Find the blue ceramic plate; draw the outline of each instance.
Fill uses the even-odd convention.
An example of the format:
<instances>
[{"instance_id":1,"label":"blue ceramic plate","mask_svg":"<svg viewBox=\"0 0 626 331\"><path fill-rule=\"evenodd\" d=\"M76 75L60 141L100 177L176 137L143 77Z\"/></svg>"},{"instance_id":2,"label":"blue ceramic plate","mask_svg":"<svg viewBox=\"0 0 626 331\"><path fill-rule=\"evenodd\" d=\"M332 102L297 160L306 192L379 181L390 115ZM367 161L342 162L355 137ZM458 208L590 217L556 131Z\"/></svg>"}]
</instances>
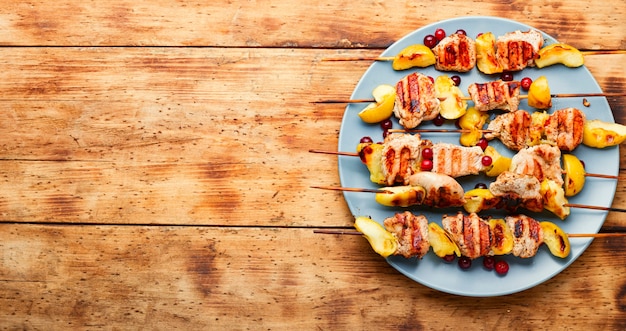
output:
<instances>
[{"instance_id":1,"label":"blue ceramic plate","mask_svg":"<svg viewBox=\"0 0 626 331\"><path fill-rule=\"evenodd\" d=\"M510 256L500 257L509 263L510 271L503 277L483 268L481 259L476 259L469 270L461 270L456 263L445 263L431 252L421 260L391 256L387 261L397 270L413 280L436 290L459 295L480 297L497 296L519 292L537 285L553 277L565 269L581 255L593 240L587 238L571 238L572 250L570 256L564 259L553 257L544 244L534 258L523 259ZM381 56L393 56L408 45L423 43L424 36L431 34L438 28L442 28L449 34L463 28L471 38L482 32L493 32L496 37L515 30L529 30L530 26L509 20L491 17L464 17L437 22L414 31L389 47ZM601 92L601 89L586 67L568 68L560 64L541 69L529 68L514 74L514 79L519 80L526 76L535 79L543 74L547 77L552 93L584 93ZM370 66L356 86L351 98L371 98L371 92L379 84L394 84L414 70L432 76L457 74L436 71L433 67L412 69L405 71L394 71L389 62L375 62ZM342 121L338 150L343 151L354 151L361 137L370 136L376 141L382 141L382 131L378 125L370 125L361 121L357 114L366 104L349 104L346 108ZM597 233L605 220L608 212L572 208L571 214L564 222L549 213L525 213L535 218L554 222L569 233ZM613 175L617 175L619 168L619 148L594 149L581 145L573 153L586 163L586 172ZM576 196L569 199L570 203L576 203L600 206L611 206L617 183L613 179L587 178L584 190ZM368 215L380 222L403 209L385 207L377 204L372 194L347 192L343 195L351 211L355 216ZM340 156L338 162L341 184L345 187L377 188L376 184L370 182L368 170L357 157ZM597 97L587 98L591 105L583 107L582 98L553 99L553 106L548 112L568 107L575 107L585 112L588 118L614 122L611 110L606 98ZM474 69L470 72L461 74L461 88L467 95L467 86L473 82L483 82L498 79L499 75L491 76L485 75ZM439 209L415 208L413 212L426 215L429 220L441 224L442 214L455 214L459 209ZM459 134L427 133L421 137L436 142L458 143ZM477 182L489 183L493 179L482 176L469 176L459 180L466 191L472 189ZM496 139L489 143L502 154L509 156L514 155ZM554 38L542 32L545 38L545 45L557 42ZM532 110L523 99L519 109ZM421 124L420 128L436 128L431 122ZM454 128L454 124L449 121L442 128ZM489 215L504 216L502 212L495 211ZM395 121L394 128L401 128Z\"/></svg>"}]
</instances>

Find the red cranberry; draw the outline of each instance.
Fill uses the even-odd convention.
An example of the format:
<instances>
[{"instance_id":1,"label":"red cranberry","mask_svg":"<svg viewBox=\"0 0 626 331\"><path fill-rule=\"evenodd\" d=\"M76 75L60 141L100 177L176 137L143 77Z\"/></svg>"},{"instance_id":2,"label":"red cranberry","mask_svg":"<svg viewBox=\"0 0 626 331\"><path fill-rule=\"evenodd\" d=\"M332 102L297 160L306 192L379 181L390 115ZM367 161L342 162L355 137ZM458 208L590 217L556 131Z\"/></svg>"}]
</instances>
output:
<instances>
[{"instance_id":1,"label":"red cranberry","mask_svg":"<svg viewBox=\"0 0 626 331\"><path fill-rule=\"evenodd\" d=\"M477 183L474 188L477 189L487 189L487 185L484 183Z\"/></svg>"},{"instance_id":2,"label":"red cranberry","mask_svg":"<svg viewBox=\"0 0 626 331\"><path fill-rule=\"evenodd\" d=\"M432 160L434 155L433 156L433 152L432 148L424 148L422 151L422 157L425 159Z\"/></svg>"},{"instance_id":3,"label":"red cranberry","mask_svg":"<svg viewBox=\"0 0 626 331\"><path fill-rule=\"evenodd\" d=\"M392 129L393 125L393 123L390 119L386 119L388 120L385 120L380 123L381 129L385 131L388 130Z\"/></svg>"},{"instance_id":4,"label":"red cranberry","mask_svg":"<svg viewBox=\"0 0 626 331\"><path fill-rule=\"evenodd\" d=\"M494 257L492 256L485 256L483 259L483 266L488 270L493 270L496 262Z\"/></svg>"},{"instance_id":5,"label":"red cranberry","mask_svg":"<svg viewBox=\"0 0 626 331\"><path fill-rule=\"evenodd\" d=\"M466 31L462 29L458 29L455 33L461 35L467 35Z\"/></svg>"},{"instance_id":6,"label":"red cranberry","mask_svg":"<svg viewBox=\"0 0 626 331\"><path fill-rule=\"evenodd\" d=\"M470 268L472 263L471 259L467 257L463 256L459 258L458 263L458 264L460 268L465 270Z\"/></svg>"},{"instance_id":7,"label":"red cranberry","mask_svg":"<svg viewBox=\"0 0 626 331\"><path fill-rule=\"evenodd\" d=\"M528 77L524 77L520 82L521 87L523 90L528 91L532 83L532 79Z\"/></svg>"},{"instance_id":8,"label":"red cranberry","mask_svg":"<svg viewBox=\"0 0 626 331\"><path fill-rule=\"evenodd\" d=\"M434 35L438 42L439 41L440 41L446 37L446 31L441 28L437 28L434 34Z\"/></svg>"},{"instance_id":9,"label":"red cranberry","mask_svg":"<svg viewBox=\"0 0 626 331\"><path fill-rule=\"evenodd\" d=\"M424 37L424 44L426 47L433 48L437 45L437 40L435 36L430 34Z\"/></svg>"},{"instance_id":10,"label":"red cranberry","mask_svg":"<svg viewBox=\"0 0 626 331\"><path fill-rule=\"evenodd\" d=\"M492 160L491 156L486 155L482 157L481 162L485 167L487 167L491 165L493 161Z\"/></svg>"},{"instance_id":11,"label":"red cranberry","mask_svg":"<svg viewBox=\"0 0 626 331\"><path fill-rule=\"evenodd\" d=\"M373 143L373 142L372 138L368 136L365 136L361 138L359 142L362 143Z\"/></svg>"},{"instance_id":12,"label":"red cranberry","mask_svg":"<svg viewBox=\"0 0 626 331\"><path fill-rule=\"evenodd\" d=\"M495 270L497 274L502 275L506 275L509 270L509 266L507 262L502 260L500 261L498 261L495 265Z\"/></svg>"},{"instance_id":13,"label":"red cranberry","mask_svg":"<svg viewBox=\"0 0 626 331\"><path fill-rule=\"evenodd\" d=\"M433 168L433 160L423 159L421 163L421 167L420 167L422 171L431 171Z\"/></svg>"},{"instance_id":14,"label":"red cranberry","mask_svg":"<svg viewBox=\"0 0 626 331\"><path fill-rule=\"evenodd\" d=\"M442 126L445 122L445 118L443 118L439 113L435 119L433 119L433 124L437 126Z\"/></svg>"},{"instance_id":15,"label":"red cranberry","mask_svg":"<svg viewBox=\"0 0 626 331\"><path fill-rule=\"evenodd\" d=\"M455 86L460 86L461 82L461 80L460 76L456 75L452 75L454 76L451 76L451 80L452 80Z\"/></svg>"},{"instance_id":16,"label":"red cranberry","mask_svg":"<svg viewBox=\"0 0 626 331\"><path fill-rule=\"evenodd\" d=\"M476 145L480 147L484 151L488 146L488 140L485 138L480 138Z\"/></svg>"},{"instance_id":17,"label":"red cranberry","mask_svg":"<svg viewBox=\"0 0 626 331\"><path fill-rule=\"evenodd\" d=\"M505 72L501 74L501 80L506 81L512 81L513 79L513 74L509 72Z\"/></svg>"},{"instance_id":18,"label":"red cranberry","mask_svg":"<svg viewBox=\"0 0 626 331\"><path fill-rule=\"evenodd\" d=\"M456 257L454 254L449 254L451 255L447 255L442 258L445 262L449 263L453 262Z\"/></svg>"}]
</instances>

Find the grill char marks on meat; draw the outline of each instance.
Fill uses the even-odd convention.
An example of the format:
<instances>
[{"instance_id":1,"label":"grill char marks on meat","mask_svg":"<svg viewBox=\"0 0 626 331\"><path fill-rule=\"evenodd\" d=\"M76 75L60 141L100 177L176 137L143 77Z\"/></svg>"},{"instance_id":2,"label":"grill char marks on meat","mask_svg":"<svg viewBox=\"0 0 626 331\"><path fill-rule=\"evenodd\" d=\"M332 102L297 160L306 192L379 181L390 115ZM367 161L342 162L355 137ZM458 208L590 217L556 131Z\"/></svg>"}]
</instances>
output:
<instances>
[{"instance_id":1,"label":"grill char marks on meat","mask_svg":"<svg viewBox=\"0 0 626 331\"><path fill-rule=\"evenodd\" d=\"M429 77L419 73L413 73L399 80L396 86L396 98L393 110L401 125L407 129L411 129L416 127L423 121L431 120L437 117L439 110L440 101L436 98L434 84Z\"/></svg>"},{"instance_id":2,"label":"grill char marks on meat","mask_svg":"<svg viewBox=\"0 0 626 331\"><path fill-rule=\"evenodd\" d=\"M428 253L430 246L428 234L428 221L425 216L420 215L418 216L407 211L403 213L398 213L391 217L384 220L384 227L398 239L398 248L395 254L404 256L405 258L416 257L421 258Z\"/></svg>"},{"instance_id":3,"label":"grill char marks on meat","mask_svg":"<svg viewBox=\"0 0 626 331\"><path fill-rule=\"evenodd\" d=\"M484 256L490 255L492 244L492 238L494 234L491 233L489 225L477 215L473 213L469 215L458 214L454 216L449 216L445 215L442 220L443 229L448 232L459 247L462 255L472 259Z\"/></svg>"},{"instance_id":4,"label":"grill char marks on meat","mask_svg":"<svg viewBox=\"0 0 626 331\"><path fill-rule=\"evenodd\" d=\"M495 45L496 51L496 58L501 65L504 71L518 71L522 70L528 66L534 66L534 60L538 57L538 53L543 45L543 37L537 30L530 30L525 32L517 31L511 32L497 38Z\"/></svg>"},{"instance_id":5,"label":"grill char marks on meat","mask_svg":"<svg viewBox=\"0 0 626 331\"><path fill-rule=\"evenodd\" d=\"M555 142L559 149L565 151L572 151L582 142L583 138L584 124L586 120L585 114L581 111L575 108L564 108L556 111L546 120L544 132L547 140Z\"/></svg>"},{"instance_id":6,"label":"grill char marks on meat","mask_svg":"<svg viewBox=\"0 0 626 331\"><path fill-rule=\"evenodd\" d=\"M524 215L518 215L514 216L507 216L505 220L507 224L513 231L514 240L513 255L523 258L528 258L535 255L539 247L543 242L543 232L540 223L534 219Z\"/></svg>"},{"instance_id":7,"label":"grill char marks on meat","mask_svg":"<svg viewBox=\"0 0 626 331\"><path fill-rule=\"evenodd\" d=\"M490 132L485 134L485 138L490 139L498 138L507 147L512 150L518 151L527 146L528 142L530 139L530 129L532 121L530 114L525 111L519 110L517 111L500 115L490 122L487 128Z\"/></svg>"},{"instance_id":8,"label":"grill char marks on meat","mask_svg":"<svg viewBox=\"0 0 626 331\"><path fill-rule=\"evenodd\" d=\"M519 97L521 85L520 82L516 81L507 82L500 80L482 83L472 83L468 88L468 92L473 102L476 109L480 111L487 111L497 109L512 112L518 110L519 104Z\"/></svg>"},{"instance_id":9,"label":"grill char marks on meat","mask_svg":"<svg viewBox=\"0 0 626 331\"><path fill-rule=\"evenodd\" d=\"M472 70L476 63L476 48L474 40L464 35L458 34L453 34L441 40L438 45L432 49L436 59L435 68L441 71L447 71L466 72Z\"/></svg>"}]
</instances>

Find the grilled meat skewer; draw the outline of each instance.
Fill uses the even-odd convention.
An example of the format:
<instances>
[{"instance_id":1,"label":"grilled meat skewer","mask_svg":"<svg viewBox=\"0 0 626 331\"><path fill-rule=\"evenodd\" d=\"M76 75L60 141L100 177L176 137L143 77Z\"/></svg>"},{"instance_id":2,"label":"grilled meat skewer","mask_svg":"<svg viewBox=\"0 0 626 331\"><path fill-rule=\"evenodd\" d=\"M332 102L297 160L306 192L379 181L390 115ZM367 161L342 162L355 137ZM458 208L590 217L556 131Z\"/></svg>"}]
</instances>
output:
<instances>
[{"instance_id":1,"label":"grilled meat skewer","mask_svg":"<svg viewBox=\"0 0 626 331\"><path fill-rule=\"evenodd\" d=\"M429 223L426 217L405 211L383 220L384 227L369 227L374 221L365 217L357 217L355 226L360 232L364 233L370 242L380 243L382 239L388 242L384 250L377 252L385 257L391 255L399 255L409 258L416 257L420 259L424 257L432 247L436 255L441 257L452 254L463 256L473 259L486 256L503 255L511 254L521 258L530 258L536 255L540 246L545 243L553 255L563 258L568 256L571 248L568 237L558 226L550 222L540 222L528 216L520 214L507 216L503 219L484 219L473 213L466 215L460 212L455 215L443 215L441 228L435 223Z\"/></svg>"}]
</instances>

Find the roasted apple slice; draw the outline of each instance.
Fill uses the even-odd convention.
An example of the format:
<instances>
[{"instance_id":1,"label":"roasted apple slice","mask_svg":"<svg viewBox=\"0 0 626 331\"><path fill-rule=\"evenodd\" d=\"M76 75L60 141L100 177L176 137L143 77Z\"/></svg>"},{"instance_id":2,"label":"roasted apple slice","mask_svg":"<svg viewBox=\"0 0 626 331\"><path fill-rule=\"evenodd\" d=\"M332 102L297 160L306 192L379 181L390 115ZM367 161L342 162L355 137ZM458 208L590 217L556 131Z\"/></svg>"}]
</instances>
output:
<instances>
[{"instance_id":1,"label":"roasted apple slice","mask_svg":"<svg viewBox=\"0 0 626 331\"><path fill-rule=\"evenodd\" d=\"M558 184L555 181L544 179L541 184L540 192L543 198L544 208L545 209L553 213L562 220L566 218L570 213L570 208L565 206L568 202L565 196L564 188Z\"/></svg>"},{"instance_id":2,"label":"roasted apple slice","mask_svg":"<svg viewBox=\"0 0 626 331\"><path fill-rule=\"evenodd\" d=\"M439 108L439 112L442 117L446 119L456 119L462 116L466 113L468 105L464 98L463 92L455 85L453 80L446 75L441 75L435 81L435 86L436 96L441 100Z\"/></svg>"},{"instance_id":3,"label":"roasted apple slice","mask_svg":"<svg viewBox=\"0 0 626 331\"><path fill-rule=\"evenodd\" d=\"M552 107L550 90L546 76L541 76L534 80L529 88L528 97L528 106L538 109L547 109Z\"/></svg>"},{"instance_id":4,"label":"roasted apple slice","mask_svg":"<svg viewBox=\"0 0 626 331\"><path fill-rule=\"evenodd\" d=\"M489 118L489 114L485 112L478 111L475 107L470 107L464 115L460 117L459 121L459 125L462 129L471 131L461 133L460 137L460 141L461 145L466 146L475 146L483 135L481 130Z\"/></svg>"},{"instance_id":5,"label":"roasted apple slice","mask_svg":"<svg viewBox=\"0 0 626 331\"><path fill-rule=\"evenodd\" d=\"M584 63L584 59L582 53L577 49L572 46L562 43L557 43L541 48L538 53L538 57L535 61L535 65L539 68L550 66L556 64L562 64L568 67L581 67Z\"/></svg>"},{"instance_id":6,"label":"roasted apple slice","mask_svg":"<svg viewBox=\"0 0 626 331\"><path fill-rule=\"evenodd\" d=\"M404 70L415 67L427 67L431 65L435 64L436 60L435 56L431 49L421 44L415 44L407 47L400 51L394 58L392 64L392 68L399 71Z\"/></svg>"},{"instance_id":7,"label":"roasted apple slice","mask_svg":"<svg viewBox=\"0 0 626 331\"><path fill-rule=\"evenodd\" d=\"M564 186L565 196L569 197L573 196L577 194L583 189L585 182L585 171L584 167L582 163L575 155L571 154L563 154L562 156L563 168L565 173L564 176Z\"/></svg>"},{"instance_id":8,"label":"roasted apple slice","mask_svg":"<svg viewBox=\"0 0 626 331\"><path fill-rule=\"evenodd\" d=\"M570 253L571 247L567 234L555 224L550 222L542 222L540 223L543 233L544 242L554 256L561 258L567 257Z\"/></svg>"},{"instance_id":9,"label":"roasted apple slice","mask_svg":"<svg viewBox=\"0 0 626 331\"><path fill-rule=\"evenodd\" d=\"M590 147L598 148L602 148L619 145L626 140L626 126L620 124L605 122L598 120L589 120L585 122L583 130L583 144Z\"/></svg>"},{"instance_id":10,"label":"roasted apple slice","mask_svg":"<svg viewBox=\"0 0 626 331\"><path fill-rule=\"evenodd\" d=\"M458 246L443 229L436 223L431 222L428 226L429 231L428 236L429 241L434 253L439 257L443 257L454 254L458 257L461 255L460 250Z\"/></svg>"},{"instance_id":11,"label":"roasted apple slice","mask_svg":"<svg viewBox=\"0 0 626 331\"><path fill-rule=\"evenodd\" d=\"M503 156L496 150L492 146L488 146L485 150L485 155L492 157L492 164L485 172L486 175L492 177L496 177L505 171L508 171L511 165L512 159L508 157Z\"/></svg>"},{"instance_id":12,"label":"roasted apple slice","mask_svg":"<svg viewBox=\"0 0 626 331\"><path fill-rule=\"evenodd\" d=\"M501 219L490 219L489 222L489 226L493 235L492 250L495 255L504 255L508 254L512 251L514 244L514 237L511 229L506 224L505 220Z\"/></svg>"},{"instance_id":13,"label":"roasted apple slice","mask_svg":"<svg viewBox=\"0 0 626 331\"><path fill-rule=\"evenodd\" d=\"M395 102L395 93L396 95L395 87L383 83L375 88L372 93L376 102L368 105L361 111L357 114L364 122L372 124L380 122L387 119L392 115Z\"/></svg>"},{"instance_id":14,"label":"roasted apple slice","mask_svg":"<svg viewBox=\"0 0 626 331\"><path fill-rule=\"evenodd\" d=\"M374 143L362 143L357 146L357 152L361 160L366 166L370 174L370 180L374 183L383 185L386 184L386 177L384 174L381 166L382 162L382 150L384 146L382 144Z\"/></svg>"},{"instance_id":15,"label":"roasted apple slice","mask_svg":"<svg viewBox=\"0 0 626 331\"><path fill-rule=\"evenodd\" d=\"M392 193L377 193L375 196L375 201L382 205L393 207L407 207L422 204L426 196L426 191L424 187L414 185L410 186L401 186L385 187L381 189Z\"/></svg>"},{"instance_id":16,"label":"roasted apple slice","mask_svg":"<svg viewBox=\"0 0 626 331\"><path fill-rule=\"evenodd\" d=\"M476 188L468 191L465 193L464 197L466 201L463 206L465 210L469 213L477 213L483 210L487 210L492 208L498 204L499 199L493 195L489 189Z\"/></svg>"},{"instance_id":17,"label":"roasted apple slice","mask_svg":"<svg viewBox=\"0 0 626 331\"><path fill-rule=\"evenodd\" d=\"M500 62L496 60L495 45L495 37L492 32L488 32L482 34L476 38L476 58L477 62L476 63L478 70L485 74L503 73L503 68Z\"/></svg>"},{"instance_id":18,"label":"roasted apple slice","mask_svg":"<svg viewBox=\"0 0 626 331\"><path fill-rule=\"evenodd\" d=\"M375 252L384 257L391 255L397 250L398 242L394 235L388 231L384 229L384 227L370 218L364 216L356 217L354 226L356 230L362 233L368 241Z\"/></svg>"}]
</instances>

